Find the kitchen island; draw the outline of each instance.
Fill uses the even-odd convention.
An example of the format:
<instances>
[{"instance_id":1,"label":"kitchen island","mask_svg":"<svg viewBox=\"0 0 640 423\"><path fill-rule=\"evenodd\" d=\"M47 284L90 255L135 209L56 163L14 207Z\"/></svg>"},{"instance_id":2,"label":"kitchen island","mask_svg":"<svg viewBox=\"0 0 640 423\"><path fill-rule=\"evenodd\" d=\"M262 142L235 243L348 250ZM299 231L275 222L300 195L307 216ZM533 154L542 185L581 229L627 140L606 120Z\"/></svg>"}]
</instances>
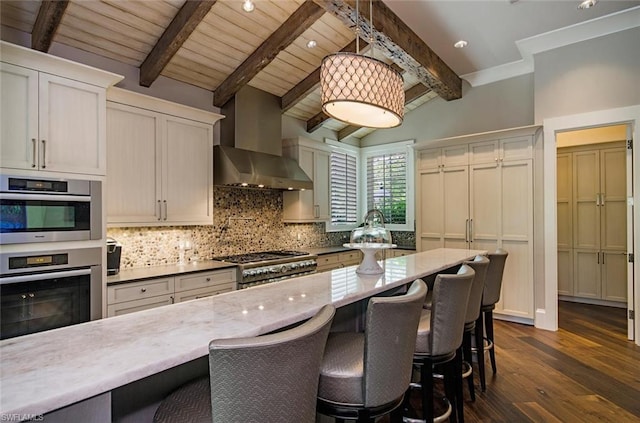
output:
<instances>
[{"instance_id":1,"label":"kitchen island","mask_svg":"<svg viewBox=\"0 0 640 423\"><path fill-rule=\"evenodd\" d=\"M84 418L89 415L94 422L111 422L112 401L111 392L123 386L208 356L208 344L212 339L260 335L300 322L314 315L322 306L330 303L340 308L452 267L484 251L456 249L438 249L412 255L387 259L384 263L384 274L360 276L355 272L356 266L352 266L191 301L0 341L0 419L15 421L39 416L69 406L62 417L56 418L56 413L44 417L48 421L62 421L71 417Z\"/></svg>"}]
</instances>

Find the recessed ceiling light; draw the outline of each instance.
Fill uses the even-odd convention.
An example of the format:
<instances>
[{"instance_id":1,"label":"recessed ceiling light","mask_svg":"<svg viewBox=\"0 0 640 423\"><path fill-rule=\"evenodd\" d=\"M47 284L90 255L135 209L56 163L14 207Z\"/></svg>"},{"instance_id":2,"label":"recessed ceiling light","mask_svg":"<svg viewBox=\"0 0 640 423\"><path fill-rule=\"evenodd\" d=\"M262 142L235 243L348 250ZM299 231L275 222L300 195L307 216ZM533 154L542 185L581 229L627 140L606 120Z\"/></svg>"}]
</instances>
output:
<instances>
[{"instance_id":1,"label":"recessed ceiling light","mask_svg":"<svg viewBox=\"0 0 640 423\"><path fill-rule=\"evenodd\" d=\"M309 40L306 45L309 49L315 48L317 46L317 42L314 40Z\"/></svg>"},{"instance_id":2,"label":"recessed ceiling light","mask_svg":"<svg viewBox=\"0 0 640 423\"><path fill-rule=\"evenodd\" d=\"M252 0L245 0L243 3L242 7L245 12L252 12L255 8L255 6Z\"/></svg>"},{"instance_id":3,"label":"recessed ceiling light","mask_svg":"<svg viewBox=\"0 0 640 423\"><path fill-rule=\"evenodd\" d=\"M580 2L578 6L578 9L582 9L583 10L588 9L594 6L597 2L597 0L585 0L581 2Z\"/></svg>"},{"instance_id":4,"label":"recessed ceiling light","mask_svg":"<svg viewBox=\"0 0 640 423\"><path fill-rule=\"evenodd\" d=\"M454 42L454 47L460 49L461 49L467 46L468 44L468 42L464 40L460 40L455 43Z\"/></svg>"}]
</instances>

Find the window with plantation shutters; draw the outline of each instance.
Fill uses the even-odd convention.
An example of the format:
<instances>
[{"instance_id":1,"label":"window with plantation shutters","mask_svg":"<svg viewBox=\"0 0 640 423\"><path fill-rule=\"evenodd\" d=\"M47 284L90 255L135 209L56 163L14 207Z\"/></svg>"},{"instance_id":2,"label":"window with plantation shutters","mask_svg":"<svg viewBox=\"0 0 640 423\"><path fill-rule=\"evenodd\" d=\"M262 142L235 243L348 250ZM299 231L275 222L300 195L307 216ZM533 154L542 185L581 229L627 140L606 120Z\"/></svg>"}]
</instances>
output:
<instances>
[{"instance_id":1,"label":"window with plantation shutters","mask_svg":"<svg viewBox=\"0 0 640 423\"><path fill-rule=\"evenodd\" d=\"M332 151L330 158L330 195L331 225L335 228L343 225L353 227L357 222L358 209L357 200L357 156L348 153L339 151Z\"/></svg>"},{"instance_id":2,"label":"window with plantation shutters","mask_svg":"<svg viewBox=\"0 0 640 423\"><path fill-rule=\"evenodd\" d=\"M371 155L367 157L366 162L367 188L367 209L379 209L384 215L386 224L407 224L407 152L397 152L395 153L390 153Z\"/></svg>"}]
</instances>

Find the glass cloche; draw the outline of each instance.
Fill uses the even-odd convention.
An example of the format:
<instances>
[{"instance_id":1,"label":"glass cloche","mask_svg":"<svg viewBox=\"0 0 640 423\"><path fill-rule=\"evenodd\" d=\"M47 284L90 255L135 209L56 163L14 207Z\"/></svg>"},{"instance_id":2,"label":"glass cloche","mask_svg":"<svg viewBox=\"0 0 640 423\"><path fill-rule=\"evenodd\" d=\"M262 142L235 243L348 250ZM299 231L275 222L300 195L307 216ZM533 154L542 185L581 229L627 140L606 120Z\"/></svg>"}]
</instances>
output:
<instances>
[{"instance_id":1,"label":"glass cloche","mask_svg":"<svg viewBox=\"0 0 640 423\"><path fill-rule=\"evenodd\" d=\"M376 274L384 272L383 268L379 265L375 257L376 251L397 247L392 242L391 231L384 227L384 216L382 212L376 209L368 211L365 217L363 226L355 229L351 232L350 244L344 244L345 247L362 250L364 256L362 261L356 270L357 273L366 274Z\"/></svg>"}]
</instances>

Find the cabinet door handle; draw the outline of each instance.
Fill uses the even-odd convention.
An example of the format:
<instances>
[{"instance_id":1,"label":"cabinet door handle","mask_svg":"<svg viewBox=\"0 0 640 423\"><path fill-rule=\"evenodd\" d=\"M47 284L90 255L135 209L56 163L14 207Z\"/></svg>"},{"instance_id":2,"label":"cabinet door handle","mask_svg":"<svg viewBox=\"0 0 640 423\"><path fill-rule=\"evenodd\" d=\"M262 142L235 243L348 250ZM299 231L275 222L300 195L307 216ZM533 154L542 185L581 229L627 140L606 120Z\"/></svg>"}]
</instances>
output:
<instances>
[{"instance_id":1,"label":"cabinet door handle","mask_svg":"<svg viewBox=\"0 0 640 423\"><path fill-rule=\"evenodd\" d=\"M174 296L172 296L170 297L171 303L172 304L176 303L175 302L175 300Z\"/></svg>"},{"instance_id":2,"label":"cabinet door handle","mask_svg":"<svg viewBox=\"0 0 640 423\"><path fill-rule=\"evenodd\" d=\"M602 264L605 264L605 254L606 253L602 252Z\"/></svg>"},{"instance_id":3,"label":"cabinet door handle","mask_svg":"<svg viewBox=\"0 0 640 423\"><path fill-rule=\"evenodd\" d=\"M37 142L35 138L32 138L32 163L31 167L34 168L36 167L36 148Z\"/></svg>"},{"instance_id":4,"label":"cabinet door handle","mask_svg":"<svg viewBox=\"0 0 640 423\"><path fill-rule=\"evenodd\" d=\"M206 280L208 282L212 281L211 280L211 278L207 277Z\"/></svg>"},{"instance_id":5,"label":"cabinet door handle","mask_svg":"<svg viewBox=\"0 0 640 423\"><path fill-rule=\"evenodd\" d=\"M158 210L157 215L157 219L159 222L162 218L161 200L157 200Z\"/></svg>"},{"instance_id":6,"label":"cabinet door handle","mask_svg":"<svg viewBox=\"0 0 640 423\"><path fill-rule=\"evenodd\" d=\"M146 292L146 288L141 288L141 292L144 293Z\"/></svg>"},{"instance_id":7,"label":"cabinet door handle","mask_svg":"<svg viewBox=\"0 0 640 423\"><path fill-rule=\"evenodd\" d=\"M470 242L473 242L474 237L473 234L473 219L469 219L469 238Z\"/></svg>"},{"instance_id":8,"label":"cabinet door handle","mask_svg":"<svg viewBox=\"0 0 640 423\"><path fill-rule=\"evenodd\" d=\"M597 264L600 264L600 252L595 253L597 254Z\"/></svg>"},{"instance_id":9,"label":"cabinet door handle","mask_svg":"<svg viewBox=\"0 0 640 423\"><path fill-rule=\"evenodd\" d=\"M605 194L603 193L598 194L600 195L600 206L605 206Z\"/></svg>"},{"instance_id":10,"label":"cabinet door handle","mask_svg":"<svg viewBox=\"0 0 640 423\"><path fill-rule=\"evenodd\" d=\"M466 219L465 222L465 242L469 242L469 219Z\"/></svg>"},{"instance_id":11,"label":"cabinet door handle","mask_svg":"<svg viewBox=\"0 0 640 423\"><path fill-rule=\"evenodd\" d=\"M42 139L42 156L42 166L41 166L43 169L46 168L46 140L44 139Z\"/></svg>"},{"instance_id":12,"label":"cabinet door handle","mask_svg":"<svg viewBox=\"0 0 640 423\"><path fill-rule=\"evenodd\" d=\"M319 205L314 205L314 216L315 218L319 218Z\"/></svg>"},{"instance_id":13,"label":"cabinet door handle","mask_svg":"<svg viewBox=\"0 0 640 423\"><path fill-rule=\"evenodd\" d=\"M167 200L163 200L164 206L164 219L166 222L167 218Z\"/></svg>"}]
</instances>

